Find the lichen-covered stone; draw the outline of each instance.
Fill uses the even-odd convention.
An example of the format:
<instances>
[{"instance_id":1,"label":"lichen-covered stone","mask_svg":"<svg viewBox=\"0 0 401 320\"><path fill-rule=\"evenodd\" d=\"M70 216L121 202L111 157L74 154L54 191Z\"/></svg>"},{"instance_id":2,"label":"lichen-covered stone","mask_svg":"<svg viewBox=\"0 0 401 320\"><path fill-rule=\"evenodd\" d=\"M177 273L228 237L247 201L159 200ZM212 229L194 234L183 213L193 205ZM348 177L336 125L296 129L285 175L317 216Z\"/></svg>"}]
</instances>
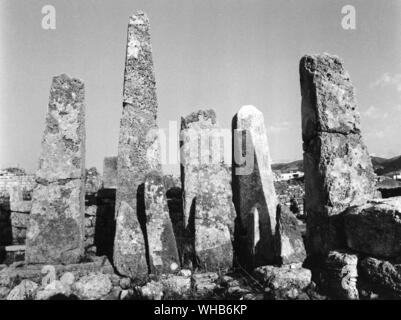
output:
<instances>
[{"instance_id":1,"label":"lichen-covered stone","mask_svg":"<svg viewBox=\"0 0 401 320\"><path fill-rule=\"evenodd\" d=\"M72 263L78 263L83 254L84 226L84 214L82 204L83 184L81 179L73 179L66 182L60 179L60 184L55 182L47 185L38 184L33 193L33 203L27 235L26 261L30 263L47 263L56 264L61 263L65 264Z\"/></svg>"},{"instance_id":2,"label":"lichen-covered stone","mask_svg":"<svg viewBox=\"0 0 401 320\"><path fill-rule=\"evenodd\" d=\"M358 259L357 255L345 252L335 251L330 251L326 259L325 264L327 271L326 280L332 296L338 299L348 299L352 300L359 299L359 295L357 285L358 272L357 267Z\"/></svg>"},{"instance_id":3,"label":"lichen-covered stone","mask_svg":"<svg viewBox=\"0 0 401 320\"><path fill-rule=\"evenodd\" d=\"M372 290L378 292L381 296L381 298L388 299L401 299L401 264L383 260L378 259L371 257L369 257L362 260L359 265L360 275L361 280L363 280L366 286L370 287Z\"/></svg>"},{"instance_id":4,"label":"lichen-covered stone","mask_svg":"<svg viewBox=\"0 0 401 320\"><path fill-rule=\"evenodd\" d=\"M169 215L162 175L156 172L152 172L146 176L144 195L146 218L146 227L149 252L149 261L151 273L170 273L176 271L180 263L172 225Z\"/></svg>"},{"instance_id":5,"label":"lichen-covered stone","mask_svg":"<svg viewBox=\"0 0 401 320\"><path fill-rule=\"evenodd\" d=\"M117 186L117 156L113 156L109 157L105 157L104 159L103 166L103 187L106 188L111 189L115 189Z\"/></svg>"},{"instance_id":6,"label":"lichen-covered stone","mask_svg":"<svg viewBox=\"0 0 401 320\"><path fill-rule=\"evenodd\" d=\"M42 150L39 161L39 168L36 173L36 179L40 181L52 182L64 179L81 179L84 174L85 152L85 118L84 95L84 85L82 81L63 74L53 78L51 89L45 130L42 142Z\"/></svg>"},{"instance_id":7,"label":"lichen-covered stone","mask_svg":"<svg viewBox=\"0 0 401 320\"><path fill-rule=\"evenodd\" d=\"M146 269L146 259L138 257L145 252L143 237L141 233L138 217L143 214L137 206L139 189L144 183L146 174L153 170L160 170L160 148L157 131L157 99L150 40L150 28L148 18L144 12L140 12L130 17L128 29L128 39L124 78L123 101L123 109L120 127L118 155L116 206L115 206L117 221L114 248L114 261L119 272L123 275L131 277L143 277ZM136 250L127 247L132 241ZM129 220L129 224L119 224ZM128 239L127 234L135 238ZM143 249L138 247L143 245Z\"/></svg>"},{"instance_id":8,"label":"lichen-covered stone","mask_svg":"<svg viewBox=\"0 0 401 320\"><path fill-rule=\"evenodd\" d=\"M364 253L369 255L389 258L401 256L401 197L396 197L392 198L372 200L362 205L349 208L344 215L344 222L346 238L348 247L356 251Z\"/></svg>"},{"instance_id":9,"label":"lichen-covered stone","mask_svg":"<svg viewBox=\"0 0 401 320\"><path fill-rule=\"evenodd\" d=\"M265 287L265 291L270 299L279 300L288 300L297 299L302 293L311 283L311 279L312 275L310 269L300 268L289 268L272 266L268 265L259 267L254 270L254 277Z\"/></svg>"},{"instance_id":10,"label":"lichen-covered stone","mask_svg":"<svg viewBox=\"0 0 401 320\"><path fill-rule=\"evenodd\" d=\"M105 296L110 292L112 288L112 284L108 275L100 273L92 273L79 279L78 281L74 283L73 287L73 291L76 295L82 299L91 300L97 300Z\"/></svg>"},{"instance_id":11,"label":"lichen-covered stone","mask_svg":"<svg viewBox=\"0 0 401 320\"><path fill-rule=\"evenodd\" d=\"M237 139L238 143L234 140L233 167L233 185L234 201L239 218L237 226L239 230L238 257L241 264L250 268L271 263L275 257L274 246L274 237L276 226L276 208L278 203L273 182L274 175L271 166L271 159L268 146L267 132L265 127L263 113L253 106L243 106L233 118L233 139ZM241 164L239 158L235 159L236 155L240 155L246 159Z\"/></svg>"},{"instance_id":12,"label":"lichen-covered stone","mask_svg":"<svg viewBox=\"0 0 401 320\"><path fill-rule=\"evenodd\" d=\"M278 259L278 263L282 265L298 264L302 264L306 257L306 253L301 232L298 221L299 221L287 207L283 205L279 205L277 209L276 228L275 238L276 252Z\"/></svg>"},{"instance_id":13,"label":"lichen-covered stone","mask_svg":"<svg viewBox=\"0 0 401 320\"><path fill-rule=\"evenodd\" d=\"M84 86L80 80L70 78L66 75L61 75L53 78L50 94L50 99L39 164L39 168L36 174L37 184L32 194L32 205L26 243L26 262L31 263L75 263L79 261L83 254L84 224L84 197L85 153Z\"/></svg>"},{"instance_id":14,"label":"lichen-covered stone","mask_svg":"<svg viewBox=\"0 0 401 320\"><path fill-rule=\"evenodd\" d=\"M375 176L369 154L360 134L360 122L353 87L340 59L327 54L320 55L307 55L302 58L300 64L300 74L302 101L302 128L304 156L305 184L305 210L307 214L307 227L308 249L313 253L328 253L331 249L342 248L345 244L341 218L339 214L349 206L361 204L375 195Z\"/></svg>"},{"instance_id":15,"label":"lichen-covered stone","mask_svg":"<svg viewBox=\"0 0 401 320\"><path fill-rule=\"evenodd\" d=\"M233 256L232 244L234 227L235 212L232 200L231 180L230 173L222 158L221 147L211 148L211 141L219 136L219 130L215 122L215 115L213 110L201 110L190 115L181 121L181 168L183 188L184 223L188 244L192 249L192 263L205 270L213 270L229 268L232 264Z\"/></svg>"},{"instance_id":16,"label":"lichen-covered stone","mask_svg":"<svg viewBox=\"0 0 401 320\"><path fill-rule=\"evenodd\" d=\"M135 212L124 200L120 206L116 222L116 228L114 252L114 264L120 274L128 276L132 278L145 279L148 274L148 268L146 258L145 239L142 230Z\"/></svg>"}]
</instances>

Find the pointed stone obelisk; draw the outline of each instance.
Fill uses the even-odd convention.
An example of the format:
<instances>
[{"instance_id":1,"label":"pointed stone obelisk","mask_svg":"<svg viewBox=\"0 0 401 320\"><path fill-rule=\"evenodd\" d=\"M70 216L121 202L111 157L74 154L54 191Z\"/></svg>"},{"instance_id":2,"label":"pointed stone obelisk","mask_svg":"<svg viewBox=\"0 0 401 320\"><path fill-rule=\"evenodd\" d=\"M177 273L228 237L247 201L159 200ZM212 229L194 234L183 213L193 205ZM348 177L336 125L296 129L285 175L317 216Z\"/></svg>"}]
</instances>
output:
<instances>
[{"instance_id":1,"label":"pointed stone obelisk","mask_svg":"<svg viewBox=\"0 0 401 320\"><path fill-rule=\"evenodd\" d=\"M84 252L84 217L85 149L85 120L84 97L84 84L79 80L71 78L64 74L53 78L51 87L49 104L39 163L39 168L36 174L37 185L32 193L32 206L26 241L26 259L27 263L67 264L79 262Z\"/></svg>"},{"instance_id":2,"label":"pointed stone obelisk","mask_svg":"<svg viewBox=\"0 0 401 320\"><path fill-rule=\"evenodd\" d=\"M195 265L204 270L217 270L231 268L233 260L233 249L232 245L235 215L235 210L232 201L231 179L229 169L222 159L221 146L213 144L220 141L220 130L216 124L216 117L213 110L199 111L191 114L181 121L181 175L183 183L184 197L184 223L186 228L188 245L193 249L189 254L190 258Z\"/></svg>"},{"instance_id":3,"label":"pointed stone obelisk","mask_svg":"<svg viewBox=\"0 0 401 320\"><path fill-rule=\"evenodd\" d=\"M123 110L121 119L118 152L116 207L116 231L114 247L114 263L118 271L123 275L133 278L144 278L148 272L145 256L145 247L144 236L140 228L139 219L146 213L140 212L145 208L138 208L137 202L138 198L143 196L139 189L145 183L145 175L152 170L160 170L160 148L157 133L157 104L155 78L154 74L150 40L150 29L149 20L145 13L140 12L130 17L128 31L123 96Z\"/></svg>"},{"instance_id":4,"label":"pointed stone obelisk","mask_svg":"<svg viewBox=\"0 0 401 320\"><path fill-rule=\"evenodd\" d=\"M262 112L253 106L243 106L233 118L233 185L234 201L239 218L237 222L237 242L238 258L241 265L251 268L272 263L275 257L274 247L274 237L276 226L276 211L278 203L273 182L273 172L271 168L271 159L269 151L267 135Z\"/></svg>"},{"instance_id":5,"label":"pointed stone obelisk","mask_svg":"<svg viewBox=\"0 0 401 320\"><path fill-rule=\"evenodd\" d=\"M374 197L375 191L375 176L367 148L362 139L360 127L360 119L353 87L348 72L344 69L342 61L338 57L327 54L320 55L305 55L300 62L300 79L302 99L302 131L304 155L305 185L305 208L307 215L307 246L308 254L326 254L331 250L345 247L345 241L341 213L348 207L361 204Z\"/></svg>"}]
</instances>

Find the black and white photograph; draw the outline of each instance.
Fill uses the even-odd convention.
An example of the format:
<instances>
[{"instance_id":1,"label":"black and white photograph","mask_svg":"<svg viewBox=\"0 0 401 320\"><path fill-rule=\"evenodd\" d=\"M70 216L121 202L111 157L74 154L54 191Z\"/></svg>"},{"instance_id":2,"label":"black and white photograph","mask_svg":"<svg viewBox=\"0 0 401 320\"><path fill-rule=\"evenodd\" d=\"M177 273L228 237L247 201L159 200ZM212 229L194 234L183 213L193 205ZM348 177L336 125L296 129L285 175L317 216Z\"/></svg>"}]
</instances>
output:
<instances>
[{"instance_id":1,"label":"black and white photograph","mask_svg":"<svg viewBox=\"0 0 401 320\"><path fill-rule=\"evenodd\" d=\"M0 0L0 300L100 300L131 301L137 306L152 302L148 315L183 318L213 314L245 317L254 306L268 307L271 300L300 300L316 304L323 300L401 300L401 0Z\"/></svg>"}]
</instances>

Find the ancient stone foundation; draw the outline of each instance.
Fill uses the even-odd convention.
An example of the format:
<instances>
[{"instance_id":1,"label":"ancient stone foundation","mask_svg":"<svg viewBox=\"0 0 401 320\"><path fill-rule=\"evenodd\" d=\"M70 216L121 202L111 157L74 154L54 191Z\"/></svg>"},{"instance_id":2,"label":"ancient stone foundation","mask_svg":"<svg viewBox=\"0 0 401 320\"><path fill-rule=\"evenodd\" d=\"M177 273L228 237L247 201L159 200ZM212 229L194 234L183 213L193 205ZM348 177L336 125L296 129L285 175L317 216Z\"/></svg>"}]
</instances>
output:
<instances>
[{"instance_id":1,"label":"ancient stone foundation","mask_svg":"<svg viewBox=\"0 0 401 320\"><path fill-rule=\"evenodd\" d=\"M42 151L40 157L38 170L36 176L37 185L32 193L32 206L26 241L26 263L57 263L66 264L79 262L84 252L84 201L85 149L85 129L84 86L80 80L71 78L66 75L61 75L53 78L45 130L42 142Z\"/></svg>"},{"instance_id":2,"label":"ancient stone foundation","mask_svg":"<svg viewBox=\"0 0 401 320\"><path fill-rule=\"evenodd\" d=\"M320 253L326 253L330 250L344 247L345 241L340 213L350 206L361 204L374 196L375 176L369 155L361 136L359 115L355 99L354 90L348 74L339 58L326 54L320 55L307 55L302 58L300 64L300 76L302 100L302 131L304 155L305 185L305 209L307 213L307 224L308 246L311 254Z\"/></svg>"}]
</instances>

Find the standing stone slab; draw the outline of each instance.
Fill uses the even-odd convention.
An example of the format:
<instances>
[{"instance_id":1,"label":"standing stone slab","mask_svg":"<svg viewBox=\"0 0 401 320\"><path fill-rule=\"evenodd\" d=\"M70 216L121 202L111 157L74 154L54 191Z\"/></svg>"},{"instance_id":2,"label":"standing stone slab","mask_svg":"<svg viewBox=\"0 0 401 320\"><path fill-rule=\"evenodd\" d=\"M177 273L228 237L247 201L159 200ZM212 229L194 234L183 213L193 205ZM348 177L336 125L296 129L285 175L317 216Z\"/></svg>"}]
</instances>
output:
<instances>
[{"instance_id":1,"label":"standing stone slab","mask_svg":"<svg viewBox=\"0 0 401 320\"><path fill-rule=\"evenodd\" d=\"M79 262L84 252L84 200L85 166L85 133L84 84L79 80L70 78L66 75L61 75L53 78L50 94L50 99L38 170L36 174L37 185L32 193L32 205L26 243L26 261L30 263L67 264Z\"/></svg>"},{"instance_id":2,"label":"standing stone slab","mask_svg":"<svg viewBox=\"0 0 401 320\"><path fill-rule=\"evenodd\" d=\"M150 270L152 274L170 273L176 270L180 264L175 237L172 224L170 219L164 185L163 182L163 176L155 171L147 175L145 185L144 194L146 218L146 229L148 241Z\"/></svg>"},{"instance_id":3,"label":"standing stone slab","mask_svg":"<svg viewBox=\"0 0 401 320\"><path fill-rule=\"evenodd\" d=\"M339 58L326 54L320 55L307 55L302 58L300 64L300 76L302 100L302 130L304 155L305 185L305 207L307 214L307 228L308 248L312 253L328 253L329 250L344 247L345 243L342 221L340 213L350 206L361 204L374 196L375 176L367 148L362 139L360 129L360 120L353 87L348 74Z\"/></svg>"},{"instance_id":4,"label":"standing stone slab","mask_svg":"<svg viewBox=\"0 0 401 320\"><path fill-rule=\"evenodd\" d=\"M275 257L274 246L274 237L276 225L276 210L278 202L273 182L273 172L271 168L271 158L269 152L267 134L265 127L263 113L253 106L243 106L233 119L233 151L234 159L233 183L234 201L238 215L238 250L239 260L242 265L251 268L272 263ZM240 158L236 159L236 154L244 156L245 160L241 164Z\"/></svg>"},{"instance_id":5,"label":"standing stone slab","mask_svg":"<svg viewBox=\"0 0 401 320\"><path fill-rule=\"evenodd\" d=\"M216 124L215 114L213 110L202 111L202 110L191 114L181 121L181 138L182 142L181 153L181 169L184 194L184 223L189 243L192 247L194 256L192 260L196 266L206 270L226 269L232 266L233 256L232 244L234 227L235 212L232 200L232 194L230 182L230 172L222 160L221 148L213 148L213 141L219 140L219 130Z\"/></svg>"},{"instance_id":6,"label":"standing stone slab","mask_svg":"<svg viewBox=\"0 0 401 320\"><path fill-rule=\"evenodd\" d=\"M104 158L103 167L103 187L109 189L116 189L117 185L117 159L116 155L111 157L106 157Z\"/></svg>"},{"instance_id":7,"label":"standing stone slab","mask_svg":"<svg viewBox=\"0 0 401 320\"><path fill-rule=\"evenodd\" d=\"M157 105L155 79L153 68L150 40L150 28L148 18L144 12L139 12L135 15L131 16L129 22L124 80L123 101L123 109L120 127L118 154L117 189L116 198L116 233L114 249L114 262L118 271L123 275L135 278L142 278L146 275L147 265L143 255L145 251L143 236L140 228L138 218L140 214L137 209L138 188L145 183L145 175L152 170L160 170L159 152L160 148L156 130ZM129 241L137 250L130 249ZM130 224L119 224L127 220ZM126 214L132 214L132 217L127 217Z\"/></svg>"}]
</instances>

